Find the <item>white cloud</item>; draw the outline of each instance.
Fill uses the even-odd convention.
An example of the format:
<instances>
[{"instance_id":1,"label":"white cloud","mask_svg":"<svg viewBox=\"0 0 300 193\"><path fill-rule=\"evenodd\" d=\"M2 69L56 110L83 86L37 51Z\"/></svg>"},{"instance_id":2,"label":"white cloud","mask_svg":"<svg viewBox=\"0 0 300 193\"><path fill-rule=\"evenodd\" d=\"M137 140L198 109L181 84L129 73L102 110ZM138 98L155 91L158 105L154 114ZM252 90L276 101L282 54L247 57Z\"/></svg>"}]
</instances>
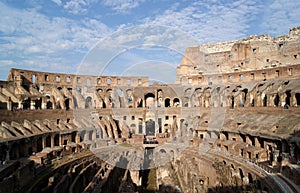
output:
<instances>
[{"instance_id":1,"label":"white cloud","mask_svg":"<svg viewBox=\"0 0 300 193\"><path fill-rule=\"evenodd\" d=\"M29 62L28 65L31 69L41 70L47 65L52 67L56 63L56 67L60 65L72 65L80 63L84 54L98 41L102 38L111 33L111 29L101 22L94 19L85 19L76 21L74 20L62 17L48 17L34 10L26 10L14 9L0 2L0 18L5 18L0 20L0 33L3 33L0 37L0 54L3 58L2 59L12 58L14 62L14 66L25 67L24 63Z\"/></svg>"},{"instance_id":2,"label":"white cloud","mask_svg":"<svg viewBox=\"0 0 300 193\"><path fill-rule=\"evenodd\" d=\"M71 13L76 14L85 13L87 10L87 6L89 5L89 1L87 0L72 0L67 2L66 2L64 6L63 7L71 12Z\"/></svg>"},{"instance_id":3,"label":"white cloud","mask_svg":"<svg viewBox=\"0 0 300 193\"><path fill-rule=\"evenodd\" d=\"M110 7L114 10L118 12L126 13L127 12L131 9L138 7L140 4L141 3L145 1L146 0L104 0L102 1L105 6L109 6Z\"/></svg>"},{"instance_id":4,"label":"white cloud","mask_svg":"<svg viewBox=\"0 0 300 193\"><path fill-rule=\"evenodd\" d=\"M52 0L53 2L60 6L62 5L62 1L60 0Z\"/></svg>"},{"instance_id":5,"label":"white cloud","mask_svg":"<svg viewBox=\"0 0 300 193\"><path fill-rule=\"evenodd\" d=\"M143 21L147 24L154 24L170 26L180 29L198 39L201 43L214 42L225 41L237 39L245 36L247 31L250 28L248 23L252 18L259 10L259 4L254 4L253 2L244 0L240 0L233 3L228 2L224 3L214 2L216 3L208 2L198 1L191 4L179 10L172 8L168 9L162 14L147 18Z\"/></svg>"},{"instance_id":6,"label":"white cloud","mask_svg":"<svg viewBox=\"0 0 300 193\"><path fill-rule=\"evenodd\" d=\"M268 31L268 33L274 34L276 35L281 34L285 34L288 32L289 28L296 27L296 25L300 25L300 3L299 1L287 0L275 0L270 4L266 5L263 11L262 22L260 26L264 31Z\"/></svg>"}]
</instances>

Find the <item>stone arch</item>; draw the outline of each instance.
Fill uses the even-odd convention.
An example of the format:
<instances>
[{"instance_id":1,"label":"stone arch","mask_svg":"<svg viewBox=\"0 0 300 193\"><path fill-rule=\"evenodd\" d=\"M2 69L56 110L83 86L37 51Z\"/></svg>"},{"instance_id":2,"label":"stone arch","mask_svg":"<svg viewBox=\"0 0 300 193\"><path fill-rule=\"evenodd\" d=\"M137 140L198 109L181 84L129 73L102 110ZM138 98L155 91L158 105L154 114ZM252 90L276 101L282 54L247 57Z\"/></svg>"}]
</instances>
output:
<instances>
[{"instance_id":1,"label":"stone arch","mask_svg":"<svg viewBox=\"0 0 300 193\"><path fill-rule=\"evenodd\" d=\"M274 102L274 106L278 107L280 104L280 98L278 94L276 93L274 97L274 101L272 102Z\"/></svg>"},{"instance_id":2,"label":"stone arch","mask_svg":"<svg viewBox=\"0 0 300 193\"><path fill-rule=\"evenodd\" d=\"M183 107L189 107L189 98L188 97L184 97L183 100Z\"/></svg>"},{"instance_id":3,"label":"stone arch","mask_svg":"<svg viewBox=\"0 0 300 193\"><path fill-rule=\"evenodd\" d=\"M191 88L187 88L184 93L185 96L190 97L191 95L192 89Z\"/></svg>"},{"instance_id":4,"label":"stone arch","mask_svg":"<svg viewBox=\"0 0 300 193\"><path fill-rule=\"evenodd\" d=\"M162 107L163 105L163 93L162 89L158 89L157 92L157 98L158 104L157 105L158 107Z\"/></svg>"},{"instance_id":5,"label":"stone arch","mask_svg":"<svg viewBox=\"0 0 300 193\"><path fill-rule=\"evenodd\" d=\"M200 100L201 92L202 88L196 88L192 96L192 106L195 107L199 107L200 105Z\"/></svg>"},{"instance_id":6,"label":"stone arch","mask_svg":"<svg viewBox=\"0 0 300 193\"><path fill-rule=\"evenodd\" d=\"M70 100L72 99L66 98L65 101L64 100L66 110L69 110L70 108Z\"/></svg>"},{"instance_id":7,"label":"stone arch","mask_svg":"<svg viewBox=\"0 0 300 193\"><path fill-rule=\"evenodd\" d=\"M51 99L49 95L46 95L46 109L52 109L53 107L53 102L52 104Z\"/></svg>"},{"instance_id":8,"label":"stone arch","mask_svg":"<svg viewBox=\"0 0 300 193\"><path fill-rule=\"evenodd\" d=\"M267 100L267 95L264 95L263 98L263 105L261 106L265 107L269 106L267 104L268 98Z\"/></svg>"},{"instance_id":9,"label":"stone arch","mask_svg":"<svg viewBox=\"0 0 300 193\"><path fill-rule=\"evenodd\" d=\"M180 107L181 103L180 104L180 99L176 97L176 98L173 99L173 106L176 107Z\"/></svg>"},{"instance_id":10,"label":"stone arch","mask_svg":"<svg viewBox=\"0 0 300 193\"><path fill-rule=\"evenodd\" d=\"M241 94L242 98L242 102L241 106L246 106L247 104L248 96L247 96L249 91L248 90L247 88L246 88L242 90Z\"/></svg>"},{"instance_id":11,"label":"stone arch","mask_svg":"<svg viewBox=\"0 0 300 193\"><path fill-rule=\"evenodd\" d=\"M240 167L239 170L240 179L243 181L244 175L243 171Z\"/></svg>"},{"instance_id":12,"label":"stone arch","mask_svg":"<svg viewBox=\"0 0 300 193\"><path fill-rule=\"evenodd\" d=\"M146 107L149 108L155 104L155 95L152 93L147 93L145 96Z\"/></svg>"},{"instance_id":13,"label":"stone arch","mask_svg":"<svg viewBox=\"0 0 300 193\"><path fill-rule=\"evenodd\" d=\"M252 174L250 173L248 173L248 179L250 184L252 184L254 182L253 179Z\"/></svg>"},{"instance_id":14,"label":"stone arch","mask_svg":"<svg viewBox=\"0 0 300 193\"><path fill-rule=\"evenodd\" d=\"M92 107L92 98L93 97L89 96L85 99L85 109L91 109Z\"/></svg>"},{"instance_id":15,"label":"stone arch","mask_svg":"<svg viewBox=\"0 0 300 193\"><path fill-rule=\"evenodd\" d=\"M31 101L30 97L29 97L23 101L23 109L30 109L30 105Z\"/></svg>"}]
</instances>

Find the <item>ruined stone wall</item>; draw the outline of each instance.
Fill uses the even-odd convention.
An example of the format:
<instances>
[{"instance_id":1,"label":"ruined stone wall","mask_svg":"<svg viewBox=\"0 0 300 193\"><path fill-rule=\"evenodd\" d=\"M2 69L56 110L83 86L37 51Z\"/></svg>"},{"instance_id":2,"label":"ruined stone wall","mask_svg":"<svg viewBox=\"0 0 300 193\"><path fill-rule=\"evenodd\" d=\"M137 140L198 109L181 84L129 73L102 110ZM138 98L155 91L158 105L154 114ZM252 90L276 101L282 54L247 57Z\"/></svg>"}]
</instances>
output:
<instances>
[{"instance_id":1,"label":"ruined stone wall","mask_svg":"<svg viewBox=\"0 0 300 193\"><path fill-rule=\"evenodd\" d=\"M217 43L218 44L201 45L197 47L193 47L187 48L184 56L180 64L177 69L176 82L174 83L183 84L190 84L189 79L197 79L195 84L205 84L208 77L224 74L235 73L233 74L253 73L253 71L262 70L269 71L270 69L287 66L291 66L298 65L300 61L299 52L300 54L299 41L299 27L291 29L288 35L272 38L267 35L257 36L251 36L247 38L231 42ZM274 80L278 77L268 77ZM241 79L240 81L250 81Z\"/></svg>"}]
</instances>

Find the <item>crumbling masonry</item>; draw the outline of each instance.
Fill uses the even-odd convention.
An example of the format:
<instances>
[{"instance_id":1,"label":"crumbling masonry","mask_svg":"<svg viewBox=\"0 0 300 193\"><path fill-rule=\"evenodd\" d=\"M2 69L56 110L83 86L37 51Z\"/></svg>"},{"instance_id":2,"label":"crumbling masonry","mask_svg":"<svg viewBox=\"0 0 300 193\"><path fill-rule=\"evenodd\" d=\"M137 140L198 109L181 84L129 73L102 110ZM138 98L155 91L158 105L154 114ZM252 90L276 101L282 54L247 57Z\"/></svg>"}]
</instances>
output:
<instances>
[{"instance_id":1,"label":"crumbling masonry","mask_svg":"<svg viewBox=\"0 0 300 193\"><path fill-rule=\"evenodd\" d=\"M125 157L116 158L113 163L107 163L91 154L89 150L96 150L102 147L109 149L122 144L130 152L136 149L155 148L156 161L167 155L169 160L156 163L166 163L156 167L156 190L174 191L191 192L218 192L223 191L236 192L261 190L270 193L275 187L279 192L284 185L295 191L300 182L300 108L300 27L290 29L287 35L272 38L268 35L252 36L239 40L214 44L208 44L187 48L181 63L177 68L176 80L174 84L165 85L157 84L149 85L148 77L89 76L32 71L19 69L10 69L7 81L1 81L0 100L0 192L7 193L19 190L35 192L137 192L143 184L143 174L137 170L143 162L130 163L136 165L135 169L114 167ZM56 168L47 176L36 183L35 176L52 167ZM169 148L167 144L179 144L181 139L185 139L186 148L180 152L176 150L176 145ZM275 177L270 173L280 173L282 177Z\"/></svg>"}]
</instances>

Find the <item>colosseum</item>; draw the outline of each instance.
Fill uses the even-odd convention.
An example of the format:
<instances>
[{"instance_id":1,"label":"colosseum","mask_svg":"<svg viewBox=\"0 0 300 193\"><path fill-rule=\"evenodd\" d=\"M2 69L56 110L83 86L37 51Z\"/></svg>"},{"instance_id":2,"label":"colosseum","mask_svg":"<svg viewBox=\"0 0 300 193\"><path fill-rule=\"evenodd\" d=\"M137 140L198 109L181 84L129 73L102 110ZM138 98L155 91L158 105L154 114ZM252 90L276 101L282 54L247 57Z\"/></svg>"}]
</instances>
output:
<instances>
[{"instance_id":1,"label":"colosseum","mask_svg":"<svg viewBox=\"0 0 300 193\"><path fill-rule=\"evenodd\" d=\"M210 192L300 192L300 27L292 28L287 35L272 37L268 35L250 36L243 39L226 42L188 47L177 70L174 84L149 83L149 77L137 76L93 76L44 72L11 68L6 81L0 81L0 193L28 192L57 193L178 192L189 193Z\"/></svg>"}]
</instances>

